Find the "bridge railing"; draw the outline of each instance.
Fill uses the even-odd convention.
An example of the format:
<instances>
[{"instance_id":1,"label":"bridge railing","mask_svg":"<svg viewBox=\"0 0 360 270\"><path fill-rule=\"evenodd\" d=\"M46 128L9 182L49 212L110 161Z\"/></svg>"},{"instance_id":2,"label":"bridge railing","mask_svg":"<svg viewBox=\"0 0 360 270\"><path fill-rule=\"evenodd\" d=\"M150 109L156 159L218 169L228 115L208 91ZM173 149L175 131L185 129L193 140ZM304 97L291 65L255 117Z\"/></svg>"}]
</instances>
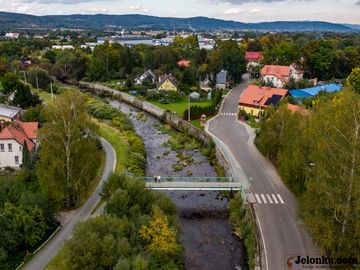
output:
<instances>
[{"instance_id":1,"label":"bridge railing","mask_svg":"<svg viewBox=\"0 0 360 270\"><path fill-rule=\"evenodd\" d=\"M136 177L134 178L143 180L147 182L158 182L156 181L163 182L226 182L236 182L234 178L232 176L230 177L221 177L201 176L160 176L156 175L152 177Z\"/></svg>"}]
</instances>

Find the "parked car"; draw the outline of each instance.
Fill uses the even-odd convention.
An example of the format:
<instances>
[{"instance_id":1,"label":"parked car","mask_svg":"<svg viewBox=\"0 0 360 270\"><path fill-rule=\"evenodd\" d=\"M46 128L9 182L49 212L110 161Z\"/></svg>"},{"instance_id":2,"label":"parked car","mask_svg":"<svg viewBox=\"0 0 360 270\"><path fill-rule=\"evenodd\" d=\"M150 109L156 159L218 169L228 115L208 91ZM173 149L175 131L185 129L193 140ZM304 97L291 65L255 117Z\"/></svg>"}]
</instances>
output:
<instances>
[{"instance_id":1,"label":"parked car","mask_svg":"<svg viewBox=\"0 0 360 270\"><path fill-rule=\"evenodd\" d=\"M169 104L169 101L168 100L163 98L164 99L160 99L159 102L162 104Z\"/></svg>"}]
</instances>

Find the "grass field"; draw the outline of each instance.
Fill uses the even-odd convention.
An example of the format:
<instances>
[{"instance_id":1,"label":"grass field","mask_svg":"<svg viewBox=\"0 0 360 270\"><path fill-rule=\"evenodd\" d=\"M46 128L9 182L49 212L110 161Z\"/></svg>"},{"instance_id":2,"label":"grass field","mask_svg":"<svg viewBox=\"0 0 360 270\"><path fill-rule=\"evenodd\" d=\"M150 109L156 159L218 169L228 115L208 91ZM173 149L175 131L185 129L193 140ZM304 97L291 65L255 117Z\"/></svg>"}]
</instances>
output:
<instances>
[{"instance_id":1,"label":"grass field","mask_svg":"<svg viewBox=\"0 0 360 270\"><path fill-rule=\"evenodd\" d=\"M115 172L116 174L120 174L124 173L125 169L126 161L128 157L129 148L127 143L124 138L120 135L120 133L113 128L109 126L106 124L94 119L94 120L97 124L99 128L98 132L100 136L106 139L112 145L115 150L116 154L116 165Z\"/></svg>"},{"instance_id":2,"label":"grass field","mask_svg":"<svg viewBox=\"0 0 360 270\"><path fill-rule=\"evenodd\" d=\"M186 98L181 101L176 103L164 104L159 103L161 102L153 101L148 101L156 106L165 110L170 110L168 111L174 112L181 117L183 116L183 114L188 107L188 102ZM202 107L210 106L212 101L210 100L206 100L204 101L199 101L195 102L193 101L189 104L192 106L196 105Z\"/></svg>"}]
</instances>

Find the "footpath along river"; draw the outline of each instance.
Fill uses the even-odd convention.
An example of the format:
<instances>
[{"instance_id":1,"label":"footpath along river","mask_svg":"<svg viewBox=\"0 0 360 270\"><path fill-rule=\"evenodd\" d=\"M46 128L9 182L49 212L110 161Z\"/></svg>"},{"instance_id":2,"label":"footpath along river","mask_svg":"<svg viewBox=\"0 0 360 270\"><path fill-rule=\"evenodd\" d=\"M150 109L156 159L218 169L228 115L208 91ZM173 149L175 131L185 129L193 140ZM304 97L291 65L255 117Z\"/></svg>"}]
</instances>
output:
<instances>
[{"instance_id":1,"label":"footpath along river","mask_svg":"<svg viewBox=\"0 0 360 270\"><path fill-rule=\"evenodd\" d=\"M246 269L244 244L235 237L232 233L232 227L228 219L228 202L226 198L221 197L219 193L214 191L198 191L194 192L172 191L165 192L178 207L182 233L182 239L185 250L185 269L190 270L215 270ZM120 109L131 119L138 134L143 140L147 151L147 168L146 173L148 177L152 177L156 175L169 176L187 176L190 170L194 176L215 177L216 173L209 161L199 150L181 150L185 155L191 156L193 160L182 170L174 172L173 164L180 164L181 162L176 153L167 143L170 138L169 134L163 133L158 129L162 124L160 120L144 112L146 120L136 118L139 110L125 103L114 100L108 100L111 105Z\"/></svg>"}]
</instances>

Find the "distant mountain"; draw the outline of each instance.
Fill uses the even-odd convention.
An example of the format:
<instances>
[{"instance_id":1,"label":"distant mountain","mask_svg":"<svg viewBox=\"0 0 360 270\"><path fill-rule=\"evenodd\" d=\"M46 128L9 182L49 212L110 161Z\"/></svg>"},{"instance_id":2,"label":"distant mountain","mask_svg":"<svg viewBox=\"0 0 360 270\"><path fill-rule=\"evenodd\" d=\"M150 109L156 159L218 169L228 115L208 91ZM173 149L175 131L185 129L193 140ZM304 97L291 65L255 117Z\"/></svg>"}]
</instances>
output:
<instances>
[{"instance_id":1,"label":"distant mountain","mask_svg":"<svg viewBox=\"0 0 360 270\"><path fill-rule=\"evenodd\" d=\"M182 30L188 29L201 30L214 30L218 29L241 30L276 31L318 31L341 32L360 32L360 30L352 26L318 21L285 21L252 23L246 23L202 17L183 18L161 17L134 14L132 15L105 15L101 14L93 15L82 15L78 14L70 15L59 15L37 16L16 13L0 12L0 30L9 30L29 28L36 29L43 28L47 29L58 28L85 29L96 29L100 30L106 28L113 27L117 28L167 30L171 29Z\"/></svg>"},{"instance_id":2,"label":"distant mountain","mask_svg":"<svg viewBox=\"0 0 360 270\"><path fill-rule=\"evenodd\" d=\"M355 30L360 31L360 25L352 24L343 24L346 26Z\"/></svg>"}]
</instances>

